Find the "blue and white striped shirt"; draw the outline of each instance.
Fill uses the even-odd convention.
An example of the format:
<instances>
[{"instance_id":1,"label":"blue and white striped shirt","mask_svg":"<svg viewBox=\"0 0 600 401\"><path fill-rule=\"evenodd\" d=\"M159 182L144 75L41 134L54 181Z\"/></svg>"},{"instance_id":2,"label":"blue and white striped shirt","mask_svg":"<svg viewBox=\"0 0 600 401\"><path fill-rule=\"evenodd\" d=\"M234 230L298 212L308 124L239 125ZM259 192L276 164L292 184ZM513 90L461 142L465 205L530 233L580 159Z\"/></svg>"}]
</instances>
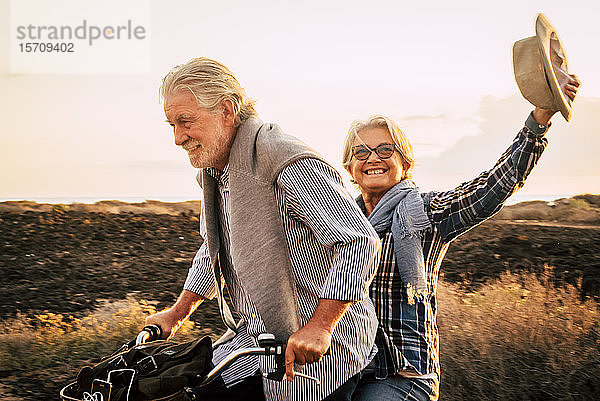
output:
<instances>
[{"instance_id":1,"label":"blue and white striped shirt","mask_svg":"<svg viewBox=\"0 0 600 401\"><path fill-rule=\"evenodd\" d=\"M338 173L332 167L316 159L308 158L296 161L283 169L276 181L274 191L290 253L291 263L296 283L301 324L305 324L311 317L320 299L355 301L340 320L332 336L331 355L324 356L321 361L304 367L303 373L316 377L321 381L321 385L298 377L293 382L265 380L264 387L267 400L321 400L358 372L367 364L373 346L377 325L374 307L368 296L368 289L378 264L380 244L379 238L343 185ZM213 169L208 172L218 181L222 242L226 255L222 268L224 282L231 299L231 306L235 318L244 320L239 332L231 341L220 346L215 351L213 362L217 363L233 350L248 346L254 346L257 336L266 330L254 305L239 280L230 257L229 192L229 177L227 166L223 172ZM216 291L207 247L205 243L199 248L183 288L207 298L215 298ZM251 358L236 362L222 377L227 384L231 384L255 373L258 367L264 372L275 370L273 357ZM206 236L206 229L201 218L201 236Z\"/></svg>"}]
</instances>

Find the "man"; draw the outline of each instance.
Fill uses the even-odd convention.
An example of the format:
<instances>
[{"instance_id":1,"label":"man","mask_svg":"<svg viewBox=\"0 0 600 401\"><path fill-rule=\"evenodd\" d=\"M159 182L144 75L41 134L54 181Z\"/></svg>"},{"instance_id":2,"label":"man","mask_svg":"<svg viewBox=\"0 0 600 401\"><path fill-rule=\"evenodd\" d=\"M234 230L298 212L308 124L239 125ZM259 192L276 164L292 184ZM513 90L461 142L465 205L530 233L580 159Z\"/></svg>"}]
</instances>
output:
<instances>
[{"instance_id":1,"label":"man","mask_svg":"<svg viewBox=\"0 0 600 401\"><path fill-rule=\"evenodd\" d=\"M235 334L215 349L213 362L217 363L233 350L255 345L258 334L270 332L287 342L285 361L287 381L264 380L265 398L295 400L348 399L360 372L369 361L377 326L374 308L368 297L368 287L377 267L380 244L377 235L343 186L339 174L317 154L298 140L282 133L278 126L258 121L253 105L232 73L222 64L206 58L197 58L173 69L164 79L160 90L168 123L174 128L175 144L186 150L192 165L200 169L198 180L204 192L200 229L204 242L197 253L180 297L171 308L147 318L146 323L160 325L166 338L172 335L203 300L217 297L224 322ZM275 368L271 357L242 359L222 375L222 384L201 399L234 399L243 387L244 399L261 398L263 389L257 378L257 370L267 373ZM320 386L307 379L294 378L294 364L305 365L303 373L321 380ZM222 279L231 299L231 305L224 301Z\"/></svg>"}]
</instances>

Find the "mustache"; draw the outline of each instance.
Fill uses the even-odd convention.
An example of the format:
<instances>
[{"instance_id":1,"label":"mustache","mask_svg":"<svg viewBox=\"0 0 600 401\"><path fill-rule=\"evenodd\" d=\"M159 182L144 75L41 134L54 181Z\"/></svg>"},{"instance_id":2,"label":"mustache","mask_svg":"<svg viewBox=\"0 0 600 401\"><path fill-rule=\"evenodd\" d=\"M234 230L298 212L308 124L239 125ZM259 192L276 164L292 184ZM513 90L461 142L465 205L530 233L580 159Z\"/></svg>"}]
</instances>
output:
<instances>
[{"instance_id":1,"label":"mustache","mask_svg":"<svg viewBox=\"0 0 600 401\"><path fill-rule=\"evenodd\" d=\"M188 139L188 140L184 142L181 146L184 150L189 151L201 145L200 141L193 139Z\"/></svg>"}]
</instances>

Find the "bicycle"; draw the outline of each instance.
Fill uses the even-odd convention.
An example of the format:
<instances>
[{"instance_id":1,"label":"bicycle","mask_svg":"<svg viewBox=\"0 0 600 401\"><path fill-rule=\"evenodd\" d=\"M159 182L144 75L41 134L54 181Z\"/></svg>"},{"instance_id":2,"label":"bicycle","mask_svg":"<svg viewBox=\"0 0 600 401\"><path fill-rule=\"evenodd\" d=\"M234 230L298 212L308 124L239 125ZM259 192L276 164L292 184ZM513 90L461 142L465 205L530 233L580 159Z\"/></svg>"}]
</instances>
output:
<instances>
[{"instance_id":1,"label":"bicycle","mask_svg":"<svg viewBox=\"0 0 600 401\"><path fill-rule=\"evenodd\" d=\"M276 367L274 371L262 375L267 379L281 381L285 375L285 350L286 344L276 340L273 334L264 333L258 336L258 347L243 348L233 352L212 369L205 375L199 374L196 377L202 380L192 388L196 389L203 388L214 381L224 371L240 358L252 355L271 356L275 357ZM135 397L130 399L131 392L137 373L136 369L129 368L109 370L106 380L95 378L90 392L83 392L82 398L76 395L77 382L70 383L61 389L60 394L61 400L68 401L110 401L111 393L114 384L112 380L116 374L131 373L127 390L126 401L136 401ZM131 349L160 339L162 332L158 325L145 326L134 339L124 344L116 351L107 358L111 358ZM299 372L295 372L296 376L314 381L319 386L321 382L316 378ZM196 397L191 387L184 387L183 392L193 401ZM139 361L148 364L157 366L155 360ZM172 399L170 397L155 398L155 400L163 400Z\"/></svg>"}]
</instances>

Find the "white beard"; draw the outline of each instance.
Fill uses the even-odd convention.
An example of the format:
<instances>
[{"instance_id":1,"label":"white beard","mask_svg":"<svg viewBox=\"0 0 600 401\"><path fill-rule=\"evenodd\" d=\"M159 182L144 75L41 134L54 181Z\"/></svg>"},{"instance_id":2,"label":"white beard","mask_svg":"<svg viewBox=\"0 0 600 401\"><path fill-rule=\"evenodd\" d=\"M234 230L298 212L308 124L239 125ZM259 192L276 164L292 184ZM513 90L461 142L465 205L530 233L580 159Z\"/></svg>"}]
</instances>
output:
<instances>
[{"instance_id":1,"label":"white beard","mask_svg":"<svg viewBox=\"0 0 600 401\"><path fill-rule=\"evenodd\" d=\"M233 139L228 137L225 131L220 131L213 136L214 140L214 143L201 146L200 148L188 153L189 159L192 166L196 168L206 168L213 167L228 159L229 153ZM195 139L190 145L199 144Z\"/></svg>"}]
</instances>

